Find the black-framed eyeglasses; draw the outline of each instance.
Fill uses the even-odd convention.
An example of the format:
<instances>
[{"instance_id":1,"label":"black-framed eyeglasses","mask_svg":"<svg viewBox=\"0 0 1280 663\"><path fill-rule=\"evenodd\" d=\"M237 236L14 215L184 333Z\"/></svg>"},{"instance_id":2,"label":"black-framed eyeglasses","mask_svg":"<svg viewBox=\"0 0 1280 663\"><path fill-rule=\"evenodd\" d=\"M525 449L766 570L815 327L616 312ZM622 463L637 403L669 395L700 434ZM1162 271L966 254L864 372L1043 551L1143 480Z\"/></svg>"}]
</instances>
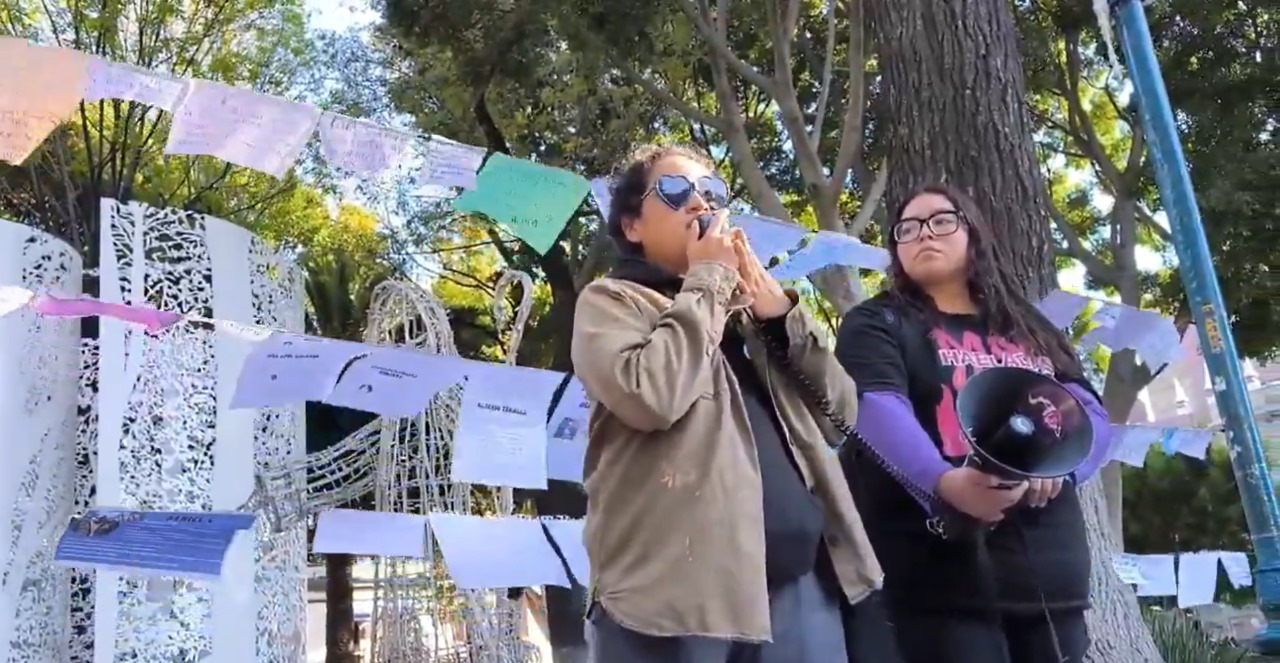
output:
<instances>
[{"instance_id":1,"label":"black-framed eyeglasses","mask_svg":"<svg viewBox=\"0 0 1280 663\"><path fill-rule=\"evenodd\" d=\"M923 229L927 228L933 237L941 237L953 234L958 231L964 222L963 215L956 210L943 210L932 214L925 218L903 218L892 226L892 233L894 241L900 244L914 242L921 238Z\"/></svg>"},{"instance_id":2,"label":"black-framed eyeglasses","mask_svg":"<svg viewBox=\"0 0 1280 663\"><path fill-rule=\"evenodd\" d=\"M694 194L698 195L709 208L716 209L727 207L729 196L728 184L719 177L712 175L702 176L695 180L679 175L662 175L657 178L653 185L645 194L642 199L652 193L665 204L675 211L683 210L690 202Z\"/></svg>"}]
</instances>

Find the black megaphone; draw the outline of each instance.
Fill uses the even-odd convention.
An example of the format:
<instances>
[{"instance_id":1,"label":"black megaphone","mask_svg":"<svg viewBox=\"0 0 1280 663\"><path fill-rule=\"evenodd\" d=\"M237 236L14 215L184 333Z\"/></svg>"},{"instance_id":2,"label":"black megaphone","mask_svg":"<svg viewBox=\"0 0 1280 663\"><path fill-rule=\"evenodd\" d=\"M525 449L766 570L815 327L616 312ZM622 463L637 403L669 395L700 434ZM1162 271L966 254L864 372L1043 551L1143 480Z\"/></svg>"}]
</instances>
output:
<instances>
[{"instance_id":1,"label":"black megaphone","mask_svg":"<svg viewBox=\"0 0 1280 663\"><path fill-rule=\"evenodd\" d=\"M957 417L972 451L965 464L997 477L1012 487L1028 479L1053 479L1070 475L1086 460L1092 449L1093 427L1084 407L1062 384L1047 376L1026 369L1010 367L993 367L980 372L968 380L956 399Z\"/></svg>"}]
</instances>

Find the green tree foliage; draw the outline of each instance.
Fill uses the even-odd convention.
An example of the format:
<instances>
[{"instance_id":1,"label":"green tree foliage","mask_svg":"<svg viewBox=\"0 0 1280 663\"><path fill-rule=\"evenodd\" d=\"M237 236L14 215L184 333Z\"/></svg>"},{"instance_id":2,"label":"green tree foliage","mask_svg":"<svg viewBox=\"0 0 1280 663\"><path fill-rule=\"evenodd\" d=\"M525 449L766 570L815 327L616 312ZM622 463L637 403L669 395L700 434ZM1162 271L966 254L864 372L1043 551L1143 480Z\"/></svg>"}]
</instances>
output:
<instances>
[{"instance_id":1,"label":"green tree foliage","mask_svg":"<svg viewBox=\"0 0 1280 663\"><path fill-rule=\"evenodd\" d=\"M1280 338L1272 331L1280 261L1274 252L1280 199L1271 183L1280 175L1280 151L1273 137L1276 122L1275 81L1280 79L1280 30L1274 5L1263 2L1204 3L1191 0L1174 0L1149 7L1151 28L1214 257L1241 353L1264 359L1280 348ZM1054 202L1061 256L1081 262L1093 287L1114 293L1127 304L1160 307L1186 323L1189 317L1160 200L1152 178L1145 136L1123 82L1110 75L1106 52L1091 8L1086 2L1017 2L1034 113L1041 127L1038 137ZM1154 274L1139 271L1134 255L1142 249L1167 255L1165 268Z\"/></svg>"},{"instance_id":2,"label":"green tree foliage","mask_svg":"<svg viewBox=\"0 0 1280 663\"><path fill-rule=\"evenodd\" d=\"M107 197L204 212L252 226L264 219L315 213L314 198L301 190L294 176L281 180L207 157L162 157L170 116L137 103L106 100L81 105L72 120L57 131L20 167L0 164L0 214L64 238L81 251L90 267L96 262L100 198ZM135 0L94 0L90 2L3 0L0 4L0 34L20 36L39 43L76 49L102 58L178 77L203 78L277 94L289 89L309 54L301 0L229 0L220 3L142 2Z\"/></svg>"},{"instance_id":3,"label":"green tree foliage","mask_svg":"<svg viewBox=\"0 0 1280 663\"><path fill-rule=\"evenodd\" d=\"M1251 543L1230 459L1224 444L1213 444L1204 461L1180 455L1168 455L1154 447L1149 453L1144 468L1124 468L1125 551L1137 554L1181 553L1206 550L1251 551ZM1218 600L1235 604L1252 603L1256 598L1252 589L1235 590L1224 575L1220 574L1217 594Z\"/></svg>"}]
</instances>

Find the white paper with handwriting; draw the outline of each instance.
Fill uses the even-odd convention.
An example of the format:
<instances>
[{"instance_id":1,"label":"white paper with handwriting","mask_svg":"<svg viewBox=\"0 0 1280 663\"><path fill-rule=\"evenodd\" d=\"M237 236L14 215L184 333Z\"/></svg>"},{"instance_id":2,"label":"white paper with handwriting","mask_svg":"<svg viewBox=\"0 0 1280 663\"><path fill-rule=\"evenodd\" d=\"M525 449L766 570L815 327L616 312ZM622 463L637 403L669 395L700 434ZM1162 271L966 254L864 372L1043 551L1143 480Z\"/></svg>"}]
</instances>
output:
<instances>
[{"instance_id":1,"label":"white paper with handwriting","mask_svg":"<svg viewBox=\"0 0 1280 663\"><path fill-rule=\"evenodd\" d=\"M563 374L545 370L498 365L477 364L476 369L470 371L461 402L454 438L451 480L458 482L521 488L547 488L547 415L551 397Z\"/></svg>"},{"instance_id":2,"label":"white paper with handwriting","mask_svg":"<svg viewBox=\"0 0 1280 663\"><path fill-rule=\"evenodd\" d=\"M321 111L316 107L205 80L193 79L187 95L174 115L165 154L182 155L209 155L240 166L283 177L296 161L317 126Z\"/></svg>"}]
</instances>

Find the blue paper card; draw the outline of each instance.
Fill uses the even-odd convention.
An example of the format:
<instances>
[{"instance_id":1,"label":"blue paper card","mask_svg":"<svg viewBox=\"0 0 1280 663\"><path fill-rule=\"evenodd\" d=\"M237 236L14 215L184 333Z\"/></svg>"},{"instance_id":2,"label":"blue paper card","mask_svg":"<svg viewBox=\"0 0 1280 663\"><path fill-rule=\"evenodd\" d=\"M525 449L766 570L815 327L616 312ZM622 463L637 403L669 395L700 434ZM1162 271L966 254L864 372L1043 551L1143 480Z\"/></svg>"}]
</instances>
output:
<instances>
[{"instance_id":1,"label":"blue paper card","mask_svg":"<svg viewBox=\"0 0 1280 663\"><path fill-rule=\"evenodd\" d=\"M124 571L139 571L166 575L216 578L221 575L224 556L236 533L253 528L255 516L250 513L194 512L147 512L111 509L94 509L71 519L55 550L55 561L66 566L109 568Z\"/></svg>"}]
</instances>

